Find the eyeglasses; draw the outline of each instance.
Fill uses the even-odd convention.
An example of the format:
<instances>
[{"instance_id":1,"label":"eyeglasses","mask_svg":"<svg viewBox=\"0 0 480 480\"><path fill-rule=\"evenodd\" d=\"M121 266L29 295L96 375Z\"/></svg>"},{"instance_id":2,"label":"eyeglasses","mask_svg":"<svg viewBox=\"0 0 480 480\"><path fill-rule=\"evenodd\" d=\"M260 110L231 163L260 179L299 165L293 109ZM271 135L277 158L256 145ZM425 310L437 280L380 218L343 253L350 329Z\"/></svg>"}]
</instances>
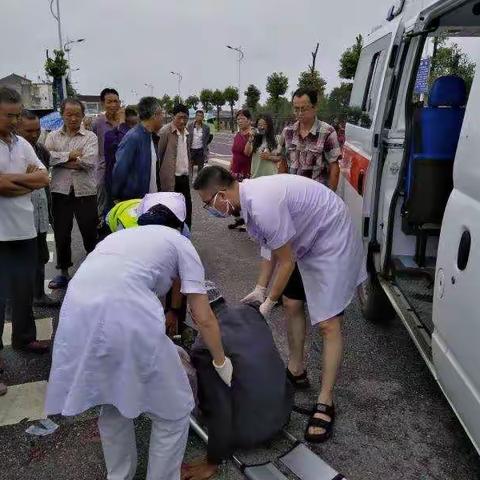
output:
<instances>
[{"instance_id":1,"label":"eyeglasses","mask_svg":"<svg viewBox=\"0 0 480 480\"><path fill-rule=\"evenodd\" d=\"M313 108L311 107L294 107L293 109L294 113L299 114L307 112Z\"/></svg>"},{"instance_id":2,"label":"eyeglasses","mask_svg":"<svg viewBox=\"0 0 480 480\"><path fill-rule=\"evenodd\" d=\"M219 193L218 191L207 201L202 202L204 203L203 208L206 209L210 206L218 194Z\"/></svg>"}]
</instances>

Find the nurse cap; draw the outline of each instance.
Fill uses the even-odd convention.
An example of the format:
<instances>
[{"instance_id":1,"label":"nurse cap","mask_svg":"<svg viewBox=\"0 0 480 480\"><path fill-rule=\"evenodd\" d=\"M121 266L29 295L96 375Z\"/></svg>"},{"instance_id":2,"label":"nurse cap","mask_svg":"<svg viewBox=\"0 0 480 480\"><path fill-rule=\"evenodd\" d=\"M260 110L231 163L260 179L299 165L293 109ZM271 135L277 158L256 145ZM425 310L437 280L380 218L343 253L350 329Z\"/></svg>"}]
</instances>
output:
<instances>
[{"instance_id":1,"label":"nurse cap","mask_svg":"<svg viewBox=\"0 0 480 480\"><path fill-rule=\"evenodd\" d=\"M186 209L185 198L181 193L169 192L159 192L145 195L137 209L138 217L144 214L154 206L160 204L166 207L182 222L184 222L186 218Z\"/></svg>"}]
</instances>

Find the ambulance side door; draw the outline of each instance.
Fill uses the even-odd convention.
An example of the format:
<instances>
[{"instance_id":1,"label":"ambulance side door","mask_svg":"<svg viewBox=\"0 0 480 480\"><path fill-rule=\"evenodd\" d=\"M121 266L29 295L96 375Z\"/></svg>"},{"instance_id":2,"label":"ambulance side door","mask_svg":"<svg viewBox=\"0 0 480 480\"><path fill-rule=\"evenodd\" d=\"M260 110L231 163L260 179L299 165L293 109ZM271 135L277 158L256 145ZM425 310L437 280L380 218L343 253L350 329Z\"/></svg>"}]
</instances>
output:
<instances>
[{"instance_id":1,"label":"ambulance side door","mask_svg":"<svg viewBox=\"0 0 480 480\"><path fill-rule=\"evenodd\" d=\"M433 312L434 332L432 339L433 360L439 383L475 445L480 448L480 232L480 123L477 118L480 107L480 75L478 70L472 86L454 165L454 188L449 199L442 224L438 253ZM480 54L476 61L480 66Z\"/></svg>"}]
</instances>

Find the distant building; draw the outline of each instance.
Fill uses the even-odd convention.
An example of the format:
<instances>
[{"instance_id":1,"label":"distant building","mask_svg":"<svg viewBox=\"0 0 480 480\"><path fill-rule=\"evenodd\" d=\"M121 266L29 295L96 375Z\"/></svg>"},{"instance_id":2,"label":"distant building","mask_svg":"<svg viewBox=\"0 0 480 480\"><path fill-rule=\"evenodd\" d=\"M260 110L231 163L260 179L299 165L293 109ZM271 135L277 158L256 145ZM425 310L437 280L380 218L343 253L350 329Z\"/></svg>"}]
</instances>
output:
<instances>
[{"instance_id":1,"label":"distant building","mask_svg":"<svg viewBox=\"0 0 480 480\"><path fill-rule=\"evenodd\" d=\"M97 115L102 113L101 101L99 95L78 95L77 98L85 104L85 111L86 115L91 116Z\"/></svg>"},{"instance_id":2,"label":"distant building","mask_svg":"<svg viewBox=\"0 0 480 480\"><path fill-rule=\"evenodd\" d=\"M25 77L20 76L16 74L12 74L0 79L0 87L8 87L17 91L21 96L24 107L30 110L38 112L45 111L49 111L53 110L53 89L52 84L44 82L35 83Z\"/></svg>"}]
</instances>

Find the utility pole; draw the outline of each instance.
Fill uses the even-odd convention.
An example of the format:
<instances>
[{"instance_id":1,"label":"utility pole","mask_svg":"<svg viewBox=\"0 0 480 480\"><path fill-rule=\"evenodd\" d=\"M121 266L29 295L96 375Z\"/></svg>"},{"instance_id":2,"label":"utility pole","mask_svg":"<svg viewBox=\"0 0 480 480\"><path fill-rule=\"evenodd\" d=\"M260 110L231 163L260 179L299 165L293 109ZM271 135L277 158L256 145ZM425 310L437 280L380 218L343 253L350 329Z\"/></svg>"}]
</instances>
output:
<instances>
[{"instance_id":1,"label":"utility pole","mask_svg":"<svg viewBox=\"0 0 480 480\"><path fill-rule=\"evenodd\" d=\"M239 99L238 101L241 108L242 103L241 100L242 95L241 88L241 63L243 60L245 56L241 46L237 47L233 47L229 45L225 46L231 50L237 51L238 55L238 89Z\"/></svg>"},{"instance_id":2,"label":"utility pole","mask_svg":"<svg viewBox=\"0 0 480 480\"><path fill-rule=\"evenodd\" d=\"M62 37L61 21L60 8L60 0L52 0L50 2L50 10L57 23L58 32L59 48L60 51L64 52L64 47ZM60 95L62 100L66 98L67 96L66 80L66 76L64 74L62 77L62 95ZM56 1L56 14L53 10L53 5L54 1Z\"/></svg>"}]
</instances>

